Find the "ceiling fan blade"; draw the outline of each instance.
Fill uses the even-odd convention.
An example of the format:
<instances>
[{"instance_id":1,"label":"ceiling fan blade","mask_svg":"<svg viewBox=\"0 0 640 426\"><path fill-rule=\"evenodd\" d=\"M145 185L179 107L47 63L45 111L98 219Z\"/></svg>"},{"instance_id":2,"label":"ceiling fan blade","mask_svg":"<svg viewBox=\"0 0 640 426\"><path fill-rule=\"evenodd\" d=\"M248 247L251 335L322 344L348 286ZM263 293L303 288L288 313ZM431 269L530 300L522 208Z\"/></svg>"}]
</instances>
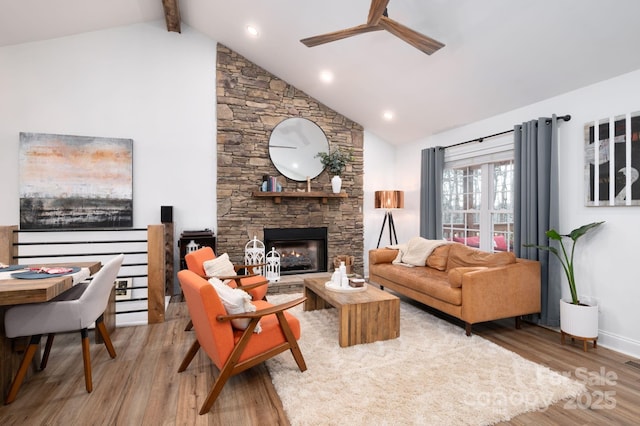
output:
<instances>
[{"instance_id":1,"label":"ceiling fan blade","mask_svg":"<svg viewBox=\"0 0 640 426\"><path fill-rule=\"evenodd\" d=\"M382 16L378 25L416 48L429 55L430 55L445 46L440 42L415 31L389 18Z\"/></svg>"},{"instance_id":2,"label":"ceiling fan blade","mask_svg":"<svg viewBox=\"0 0 640 426\"><path fill-rule=\"evenodd\" d=\"M390 0L372 0L367 21L367 24L372 25L377 25L379 22Z\"/></svg>"},{"instance_id":3,"label":"ceiling fan blade","mask_svg":"<svg viewBox=\"0 0 640 426\"><path fill-rule=\"evenodd\" d=\"M312 47L330 42L335 41L356 35L368 32L382 30L381 26L371 26L367 24L363 24L358 26L321 35L310 37L300 40L304 44L308 47Z\"/></svg>"}]
</instances>

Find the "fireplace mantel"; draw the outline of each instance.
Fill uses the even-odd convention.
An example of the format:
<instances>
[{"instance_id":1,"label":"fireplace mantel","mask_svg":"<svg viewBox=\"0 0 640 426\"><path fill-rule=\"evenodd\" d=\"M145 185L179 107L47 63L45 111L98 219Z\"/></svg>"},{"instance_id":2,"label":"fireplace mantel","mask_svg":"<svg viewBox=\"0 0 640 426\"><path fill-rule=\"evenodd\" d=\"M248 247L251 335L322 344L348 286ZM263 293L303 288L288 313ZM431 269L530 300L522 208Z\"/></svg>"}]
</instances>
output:
<instances>
[{"instance_id":1,"label":"fireplace mantel","mask_svg":"<svg viewBox=\"0 0 640 426\"><path fill-rule=\"evenodd\" d=\"M329 198L348 198L348 196L345 192L337 193L329 193L317 191L307 192L270 192L254 191L252 194L253 197L260 198L273 198L274 204L280 204L282 198L316 198L321 200L323 204L327 204Z\"/></svg>"}]
</instances>

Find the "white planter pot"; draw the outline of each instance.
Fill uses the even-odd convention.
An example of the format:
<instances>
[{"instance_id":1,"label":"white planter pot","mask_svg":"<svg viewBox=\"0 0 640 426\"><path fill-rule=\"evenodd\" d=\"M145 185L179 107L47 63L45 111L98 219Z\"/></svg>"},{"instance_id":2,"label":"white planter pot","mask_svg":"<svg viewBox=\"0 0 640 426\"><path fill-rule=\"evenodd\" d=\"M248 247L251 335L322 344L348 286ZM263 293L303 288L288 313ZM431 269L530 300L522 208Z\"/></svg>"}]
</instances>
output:
<instances>
[{"instance_id":1,"label":"white planter pot","mask_svg":"<svg viewBox=\"0 0 640 426\"><path fill-rule=\"evenodd\" d=\"M340 193L341 189L342 180L340 176L336 175L331 179L332 189L333 193Z\"/></svg>"},{"instance_id":2,"label":"white planter pot","mask_svg":"<svg viewBox=\"0 0 640 426\"><path fill-rule=\"evenodd\" d=\"M597 338L598 334L598 305L574 305L568 300L561 299L560 302L560 316L561 330L571 336L587 338Z\"/></svg>"}]
</instances>

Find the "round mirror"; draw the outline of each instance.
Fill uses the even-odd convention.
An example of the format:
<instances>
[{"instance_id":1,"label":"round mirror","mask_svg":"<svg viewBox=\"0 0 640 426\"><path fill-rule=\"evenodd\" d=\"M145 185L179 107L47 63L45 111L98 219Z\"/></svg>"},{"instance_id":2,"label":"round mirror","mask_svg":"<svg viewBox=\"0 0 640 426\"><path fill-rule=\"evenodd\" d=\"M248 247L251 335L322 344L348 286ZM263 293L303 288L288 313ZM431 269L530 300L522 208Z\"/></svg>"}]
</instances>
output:
<instances>
[{"instance_id":1,"label":"round mirror","mask_svg":"<svg viewBox=\"0 0 640 426\"><path fill-rule=\"evenodd\" d=\"M284 176L295 181L305 181L309 178L316 178L324 169L320 157L315 157L318 152L329 152L329 143L323 131L316 123L304 118L295 117L283 120L272 131L269 142L269 153L271 161L279 172Z\"/></svg>"}]
</instances>

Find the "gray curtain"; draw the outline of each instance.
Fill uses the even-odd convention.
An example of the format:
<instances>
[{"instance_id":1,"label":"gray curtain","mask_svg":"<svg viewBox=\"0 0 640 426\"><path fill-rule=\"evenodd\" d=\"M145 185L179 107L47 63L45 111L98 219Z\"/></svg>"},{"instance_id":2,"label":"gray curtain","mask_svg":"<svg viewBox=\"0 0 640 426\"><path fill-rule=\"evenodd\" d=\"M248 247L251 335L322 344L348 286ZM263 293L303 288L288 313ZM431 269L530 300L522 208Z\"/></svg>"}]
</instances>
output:
<instances>
[{"instance_id":1,"label":"gray curtain","mask_svg":"<svg viewBox=\"0 0 640 426\"><path fill-rule=\"evenodd\" d=\"M557 130L556 115L551 118L541 118L515 126L514 133L515 202L514 207L514 252L517 257L538 260L541 265L541 308L540 323L551 326L559 326L559 302L561 295L560 282L560 266L554 256L548 252L534 248L522 247L522 244L548 245L548 239L545 232L550 229L558 229L559 206Z\"/></svg>"},{"instance_id":2,"label":"gray curtain","mask_svg":"<svg viewBox=\"0 0 640 426\"><path fill-rule=\"evenodd\" d=\"M420 236L429 239L442 239L442 183L444 163L444 148L438 147L423 149L421 155L421 179L420 202Z\"/></svg>"}]
</instances>

